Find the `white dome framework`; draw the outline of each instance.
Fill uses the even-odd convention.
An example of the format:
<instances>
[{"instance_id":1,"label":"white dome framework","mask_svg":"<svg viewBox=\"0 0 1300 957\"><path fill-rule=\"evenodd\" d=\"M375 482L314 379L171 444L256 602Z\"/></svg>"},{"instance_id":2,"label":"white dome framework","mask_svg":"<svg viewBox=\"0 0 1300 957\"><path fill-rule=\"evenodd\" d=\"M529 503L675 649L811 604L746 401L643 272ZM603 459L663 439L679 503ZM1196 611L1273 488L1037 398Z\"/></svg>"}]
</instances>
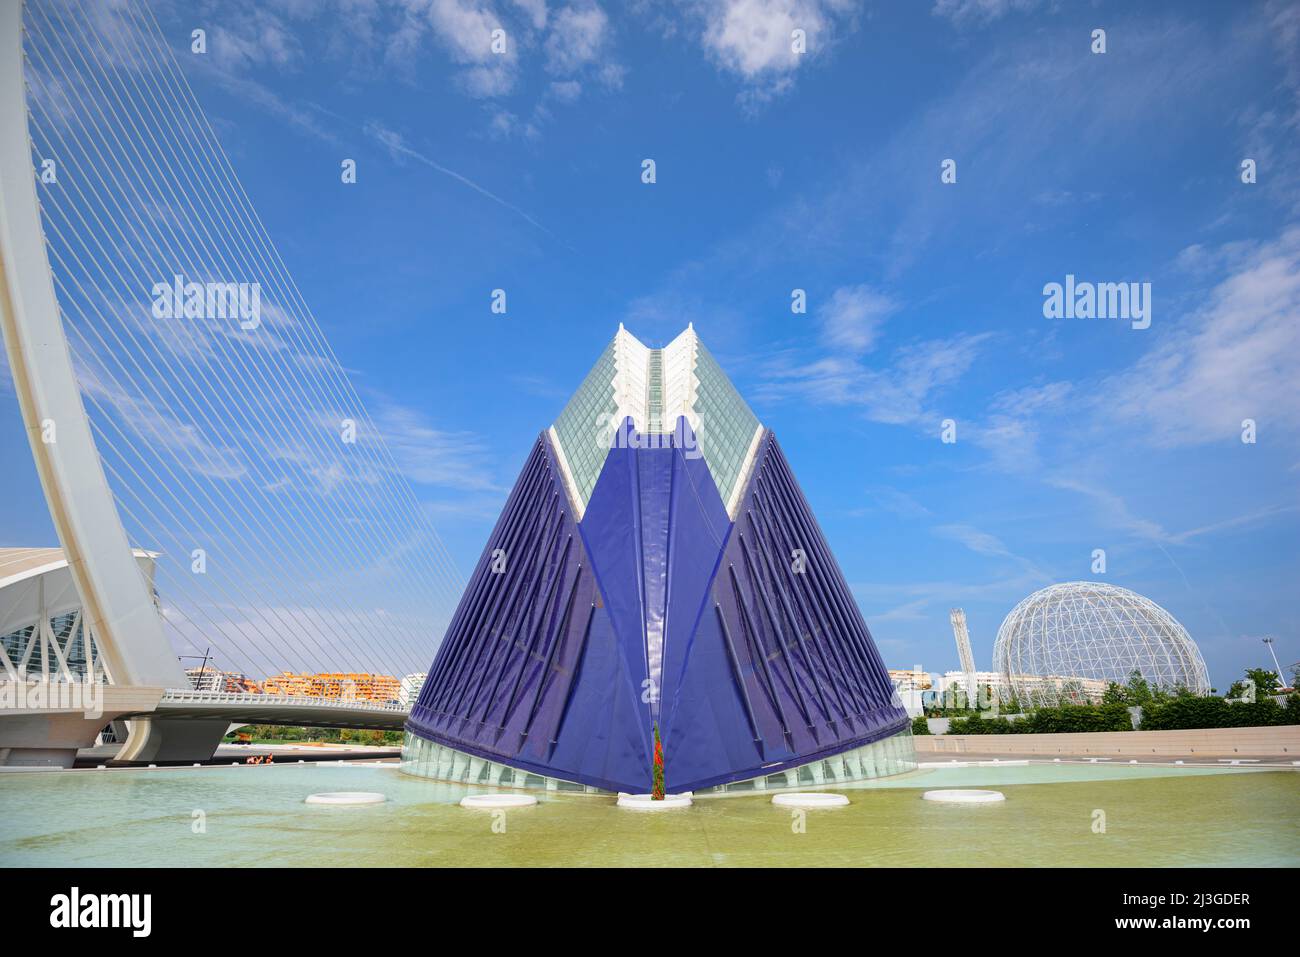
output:
<instances>
[{"instance_id":1,"label":"white dome framework","mask_svg":"<svg viewBox=\"0 0 1300 957\"><path fill-rule=\"evenodd\" d=\"M1138 670L1151 686L1169 690L1184 688L1202 696L1210 691L1206 666L1197 646L1180 623L1163 608L1139 594L1123 588L1095 582L1073 582L1051 585L1026 597L1005 617L994 645L994 668L1004 674L1009 686L1021 702L1040 705L1057 703L1070 683L1079 679L1125 684L1133 672Z\"/></svg>"}]
</instances>

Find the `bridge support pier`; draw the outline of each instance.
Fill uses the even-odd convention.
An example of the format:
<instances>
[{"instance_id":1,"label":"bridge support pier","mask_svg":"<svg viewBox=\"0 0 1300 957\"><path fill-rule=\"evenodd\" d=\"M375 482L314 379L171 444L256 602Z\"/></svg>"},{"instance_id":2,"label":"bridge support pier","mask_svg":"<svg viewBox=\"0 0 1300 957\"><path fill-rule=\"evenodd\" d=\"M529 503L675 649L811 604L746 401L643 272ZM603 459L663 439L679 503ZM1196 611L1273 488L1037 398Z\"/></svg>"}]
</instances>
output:
<instances>
[{"instance_id":1,"label":"bridge support pier","mask_svg":"<svg viewBox=\"0 0 1300 957\"><path fill-rule=\"evenodd\" d=\"M77 687L62 682L0 682L0 766L55 767L72 768L79 749L92 747L100 730L123 715L155 709L162 696L162 688L103 685ZM72 696L69 688L77 688L77 694Z\"/></svg>"},{"instance_id":2,"label":"bridge support pier","mask_svg":"<svg viewBox=\"0 0 1300 957\"><path fill-rule=\"evenodd\" d=\"M146 717L134 717L130 719L131 729L127 741L114 759L115 763L140 763L197 762L211 760L232 722L224 718L202 719Z\"/></svg>"}]
</instances>

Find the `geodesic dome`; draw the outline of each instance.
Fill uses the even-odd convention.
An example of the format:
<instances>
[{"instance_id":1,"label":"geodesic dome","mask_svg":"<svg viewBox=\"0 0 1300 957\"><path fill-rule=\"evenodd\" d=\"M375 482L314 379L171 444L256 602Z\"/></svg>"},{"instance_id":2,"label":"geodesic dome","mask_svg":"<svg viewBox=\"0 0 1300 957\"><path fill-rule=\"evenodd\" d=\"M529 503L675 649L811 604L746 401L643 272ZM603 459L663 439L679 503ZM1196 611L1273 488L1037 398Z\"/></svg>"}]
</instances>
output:
<instances>
[{"instance_id":1,"label":"geodesic dome","mask_svg":"<svg viewBox=\"0 0 1300 957\"><path fill-rule=\"evenodd\" d=\"M1111 585L1091 582L1071 582L1049 586L1026 597L1005 617L994 645L994 667L1007 677L1008 684L1022 702L1050 703L1060 695L1062 684L1113 681L1125 685L1134 669L1139 671L1150 685L1171 690L1181 686L1201 695L1210 691L1206 666L1197 646L1180 623L1163 608L1135 592Z\"/></svg>"}]
</instances>

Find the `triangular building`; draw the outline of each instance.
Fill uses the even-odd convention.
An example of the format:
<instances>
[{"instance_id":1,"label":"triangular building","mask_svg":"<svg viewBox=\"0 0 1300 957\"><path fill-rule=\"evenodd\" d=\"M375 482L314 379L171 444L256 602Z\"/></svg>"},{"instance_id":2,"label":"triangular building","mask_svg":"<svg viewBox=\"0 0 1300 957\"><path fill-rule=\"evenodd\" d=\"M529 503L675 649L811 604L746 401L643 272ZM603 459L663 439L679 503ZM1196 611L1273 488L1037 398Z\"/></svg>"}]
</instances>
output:
<instances>
[{"instance_id":1,"label":"triangular building","mask_svg":"<svg viewBox=\"0 0 1300 957\"><path fill-rule=\"evenodd\" d=\"M773 433L762 425L690 327L663 349L649 349L621 327L553 425L539 435L484 550L410 715L403 755L404 771L468 783L649 792L656 730L661 739L668 792L796 787L870 778L913 768L909 723L858 607Z\"/></svg>"}]
</instances>

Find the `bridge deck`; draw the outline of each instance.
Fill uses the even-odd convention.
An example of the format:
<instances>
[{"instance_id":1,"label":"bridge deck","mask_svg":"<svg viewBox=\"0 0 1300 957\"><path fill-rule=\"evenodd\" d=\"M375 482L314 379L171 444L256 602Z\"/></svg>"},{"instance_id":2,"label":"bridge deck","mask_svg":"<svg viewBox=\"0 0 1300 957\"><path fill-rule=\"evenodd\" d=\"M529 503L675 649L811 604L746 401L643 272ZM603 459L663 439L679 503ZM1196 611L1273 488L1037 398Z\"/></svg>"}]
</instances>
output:
<instances>
[{"instance_id":1,"label":"bridge deck","mask_svg":"<svg viewBox=\"0 0 1300 957\"><path fill-rule=\"evenodd\" d=\"M409 713L407 709L397 704L383 704L374 702L284 695L272 695L232 692L203 692L187 690L167 690L153 713L157 717L195 719L224 719L251 723L317 727L338 727L380 730L402 730Z\"/></svg>"}]
</instances>

